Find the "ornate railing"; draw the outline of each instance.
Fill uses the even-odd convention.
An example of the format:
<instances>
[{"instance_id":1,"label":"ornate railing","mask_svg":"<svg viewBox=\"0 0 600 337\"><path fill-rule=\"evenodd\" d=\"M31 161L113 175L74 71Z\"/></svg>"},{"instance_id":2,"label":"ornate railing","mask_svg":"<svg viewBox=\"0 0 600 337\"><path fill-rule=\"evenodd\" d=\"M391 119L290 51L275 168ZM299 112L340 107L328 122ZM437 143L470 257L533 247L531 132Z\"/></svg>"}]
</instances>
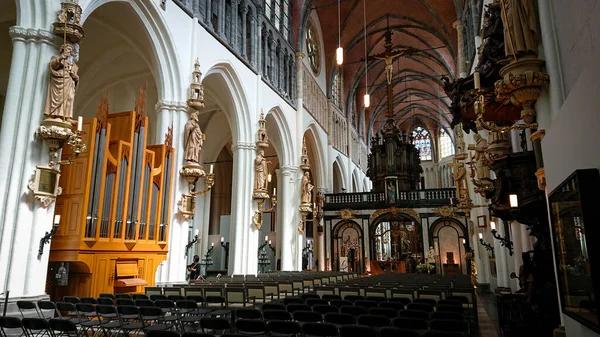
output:
<instances>
[{"instance_id":1,"label":"ornate railing","mask_svg":"<svg viewBox=\"0 0 600 337\"><path fill-rule=\"evenodd\" d=\"M332 110L331 109L332 118L331 123L329 126L329 137L330 137L332 146L344 155L348 155L348 146L347 148L348 140L347 131L348 123L347 118L343 114L339 108L333 104L331 104Z\"/></svg>"},{"instance_id":2,"label":"ornate railing","mask_svg":"<svg viewBox=\"0 0 600 337\"><path fill-rule=\"evenodd\" d=\"M328 101L325 94L312 75L312 71L303 65L304 68L303 73L303 106L323 128L327 133L328 127Z\"/></svg>"},{"instance_id":3,"label":"ornate railing","mask_svg":"<svg viewBox=\"0 0 600 337\"><path fill-rule=\"evenodd\" d=\"M456 190L453 188L446 188L442 189L429 189L409 191L399 191L394 202L390 201L384 192L341 193L335 194L325 194L324 210L331 210L345 208L352 208L356 209L361 208L380 208L386 205L398 207L416 207L441 206L450 205L450 199L456 197Z\"/></svg>"}]
</instances>

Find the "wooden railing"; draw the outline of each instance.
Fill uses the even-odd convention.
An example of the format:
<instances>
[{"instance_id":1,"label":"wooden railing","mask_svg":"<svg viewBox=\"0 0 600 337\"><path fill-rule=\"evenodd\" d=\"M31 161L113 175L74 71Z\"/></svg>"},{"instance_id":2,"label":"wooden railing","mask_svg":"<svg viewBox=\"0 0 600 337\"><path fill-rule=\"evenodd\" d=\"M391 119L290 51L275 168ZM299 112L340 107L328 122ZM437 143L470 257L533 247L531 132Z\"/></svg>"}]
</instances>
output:
<instances>
[{"instance_id":1,"label":"wooden railing","mask_svg":"<svg viewBox=\"0 0 600 337\"><path fill-rule=\"evenodd\" d=\"M453 188L446 188L442 189L429 189L409 191L399 191L395 202L389 202L385 193L381 192L342 193L334 194L325 194L324 210L332 210L344 208L362 209L371 208L380 208L386 205L397 207L415 207L442 206L450 204L450 199L456 197L456 190Z\"/></svg>"}]
</instances>

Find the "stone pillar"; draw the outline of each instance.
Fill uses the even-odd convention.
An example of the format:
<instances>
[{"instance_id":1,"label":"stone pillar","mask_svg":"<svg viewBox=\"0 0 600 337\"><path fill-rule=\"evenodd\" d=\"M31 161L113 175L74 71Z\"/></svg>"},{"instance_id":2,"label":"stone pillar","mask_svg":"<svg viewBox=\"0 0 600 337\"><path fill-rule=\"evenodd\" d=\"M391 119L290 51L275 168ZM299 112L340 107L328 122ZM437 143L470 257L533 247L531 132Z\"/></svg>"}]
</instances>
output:
<instances>
[{"instance_id":1,"label":"stone pillar","mask_svg":"<svg viewBox=\"0 0 600 337\"><path fill-rule=\"evenodd\" d=\"M184 161L184 134L185 124L189 118L187 114L188 107L186 103L182 101L179 102L175 101L159 100L155 107L158 118L157 119L158 124L156 130L155 141L159 143L163 143L165 134L168 132L168 128L172 126L174 155L174 167L170 206L171 211L168 232L169 249L166 260L163 264L160 275L158 275L156 282L180 282L185 281L186 276L185 245L188 241L188 229L191 224L180 215L178 209L178 204L181 194L188 192L188 182L182 177L178 173L180 167ZM202 203L196 205L201 206L196 210L202 213ZM194 252L190 249L189 253Z\"/></svg>"},{"instance_id":2,"label":"stone pillar","mask_svg":"<svg viewBox=\"0 0 600 337\"><path fill-rule=\"evenodd\" d=\"M251 217L253 213L252 196L253 181L254 177L253 162L255 155L255 144L250 142L239 142L232 145L233 161L232 185L234 189L232 192L232 202L230 232L230 249L229 274L246 274L249 270L255 273L257 266L256 255L258 240L258 234L250 231L250 226L253 226ZM253 267L247 264L254 261Z\"/></svg>"},{"instance_id":3,"label":"stone pillar","mask_svg":"<svg viewBox=\"0 0 600 337\"><path fill-rule=\"evenodd\" d=\"M277 236L278 243L277 244L280 249L281 266L281 270L286 271L294 270L293 246L297 229L296 216L298 203L293 203L298 199L294 196L300 192L295 181L299 170L295 167L283 166L276 171L278 186L277 220L280 231Z\"/></svg>"},{"instance_id":4,"label":"stone pillar","mask_svg":"<svg viewBox=\"0 0 600 337\"><path fill-rule=\"evenodd\" d=\"M514 268L517 275L518 276L519 269L522 264L522 259L523 247L521 233L521 227L525 227L524 226L515 221L511 221L510 225L511 227L512 238L514 254L513 256ZM520 289L518 279L510 279L510 285L513 292Z\"/></svg>"},{"instance_id":5,"label":"stone pillar","mask_svg":"<svg viewBox=\"0 0 600 337\"><path fill-rule=\"evenodd\" d=\"M227 39L225 32L226 27L225 26L225 20L229 21L229 25L233 24L232 23L226 16L225 0L220 0L218 3L219 6L218 11L218 34L224 41L228 42Z\"/></svg>"},{"instance_id":6,"label":"stone pillar","mask_svg":"<svg viewBox=\"0 0 600 337\"><path fill-rule=\"evenodd\" d=\"M249 59L251 58L251 55L246 55L247 46L247 42L246 38L247 34L247 29L248 29L247 25L248 8L242 4L243 7L241 8L242 16L242 24L241 28L242 32L242 37L240 42L241 48L241 54L242 58Z\"/></svg>"},{"instance_id":7,"label":"stone pillar","mask_svg":"<svg viewBox=\"0 0 600 337\"><path fill-rule=\"evenodd\" d=\"M261 33L257 26L258 21L254 17L251 12L248 14L252 17L250 18L251 42L251 51L252 55L248 55L249 58L251 58L250 63L255 69L259 70L259 54L260 54L258 50L257 43ZM248 29L248 27L245 28Z\"/></svg>"},{"instance_id":8,"label":"stone pillar","mask_svg":"<svg viewBox=\"0 0 600 337\"><path fill-rule=\"evenodd\" d=\"M213 29L212 22L212 0L206 0L205 17L205 24L211 29Z\"/></svg>"},{"instance_id":9,"label":"stone pillar","mask_svg":"<svg viewBox=\"0 0 600 337\"><path fill-rule=\"evenodd\" d=\"M241 48L241 41L238 41L238 29L241 29L241 26L238 26L239 10L240 2L236 0L232 2L231 17L231 24L232 22L231 31L231 44L234 48L235 50L236 46L240 46ZM241 21L245 21L245 19Z\"/></svg>"},{"instance_id":10,"label":"stone pillar","mask_svg":"<svg viewBox=\"0 0 600 337\"><path fill-rule=\"evenodd\" d=\"M453 23L453 28L457 29L457 41L458 45L457 52L457 70L458 74L457 74L459 78L465 78L467 75L467 71L465 62L464 51L464 44L463 23L461 20L458 20Z\"/></svg>"},{"instance_id":11,"label":"stone pillar","mask_svg":"<svg viewBox=\"0 0 600 337\"><path fill-rule=\"evenodd\" d=\"M33 175L36 165L47 165L49 159L47 146L33 136L43 117L42 113L47 93L48 77L48 62L57 51L54 45L54 36L50 31L13 26L8 32L13 44L13 49L0 138L0 148L7 150L0 166L0 211L0 292L10 291L10 298L45 296L45 284L50 244L45 245L43 255L38 259L38 245L45 232L51 230L54 212L54 202L45 208L35 199L27 186Z\"/></svg>"}]
</instances>

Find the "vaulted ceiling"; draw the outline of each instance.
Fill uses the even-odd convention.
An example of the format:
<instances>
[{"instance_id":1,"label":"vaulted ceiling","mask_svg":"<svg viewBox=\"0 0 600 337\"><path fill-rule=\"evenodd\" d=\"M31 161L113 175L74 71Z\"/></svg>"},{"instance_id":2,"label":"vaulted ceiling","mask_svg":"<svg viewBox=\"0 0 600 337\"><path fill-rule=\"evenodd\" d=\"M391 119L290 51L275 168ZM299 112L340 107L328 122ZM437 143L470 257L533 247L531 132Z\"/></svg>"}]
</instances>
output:
<instances>
[{"instance_id":1,"label":"vaulted ceiling","mask_svg":"<svg viewBox=\"0 0 600 337\"><path fill-rule=\"evenodd\" d=\"M338 70L335 60L335 52L339 42L344 50L344 63L339 69L343 74L344 111L350 112L354 101L357 114L361 113L366 86L371 97L371 107L365 111L365 120L369 133L377 132L383 124L387 110L387 85L384 60L378 60L368 63L368 82L365 81L365 49L364 18L366 6L366 48L369 56L385 52L384 35L388 27L393 31L392 39L393 49L412 47L420 51L410 56L395 59L393 77L393 114L402 128L407 129L417 124L423 124L435 133L441 125L448 128L451 119L449 108L450 102L443 90L440 79L443 74L453 79L456 73L457 45L457 33L453 26L461 5L461 0L340 0L341 41L338 42L338 6L336 0L305 0L302 12L305 26L310 9L316 10L322 27L329 88L331 84L332 75Z\"/></svg>"}]
</instances>

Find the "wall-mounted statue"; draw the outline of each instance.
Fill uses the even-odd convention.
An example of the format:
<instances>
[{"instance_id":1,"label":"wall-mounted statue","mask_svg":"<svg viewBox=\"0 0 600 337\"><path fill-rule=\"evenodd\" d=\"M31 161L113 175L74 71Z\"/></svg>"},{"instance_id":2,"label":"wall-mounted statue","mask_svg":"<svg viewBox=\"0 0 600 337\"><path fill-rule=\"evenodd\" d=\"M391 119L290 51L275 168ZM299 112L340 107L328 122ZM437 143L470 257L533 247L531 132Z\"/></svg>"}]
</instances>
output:
<instances>
[{"instance_id":1,"label":"wall-mounted statue","mask_svg":"<svg viewBox=\"0 0 600 337\"><path fill-rule=\"evenodd\" d=\"M478 180L490 179L490 174L489 169L487 165L487 160L485 156L485 151L488 147L488 141L480 135L475 133L474 138L476 142L475 146L470 146L469 149L475 151L474 160L475 158L475 165L477 177Z\"/></svg>"},{"instance_id":2,"label":"wall-mounted statue","mask_svg":"<svg viewBox=\"0 0 600 337\"><path fill-rule=\"evenodd\" d=\"M77 73L78 67L74 61L75 53L75 49L73 45L69 44L65 44L61 46L59 55L52 56L49 66L50 70L50 77L44 114L50 117L58 118L60 117L72 119L73 115L73 105L75 96L75 92L79 81L79 77Z\"/></svg>"},{"instance_id":3,"label":"wall-mounted statue","mask_svg":"<svg viewBox=\"0 0 600 337\"><path fill-rule=\"evenodd\" d=\"M504 22L505 52L507 57L519 57L527 55L537 56L539 39L539 35L536 12L536 5L534 0L504 0Z\"/></svg>"},{"instance_id":4,"label":"wall-mounted statue","mask_svg":"<svg viewBox=\"0 0 600 337\"><path fill-rule=\"evenodd\" d=\"M199 164L199 156L205 137L201 130L199 123L198 116L198 112L195 111L191 113L190 118L185 125L185 136L184 141L185 153L185 157L186 162Z\"/></svg>"},{"instance_id":5,"label":"wall-mounted statue","mask_svg":"<svg viewBox=\"0 0 600 337\"><path fill-rule=\"evenodd\" d=\"M268 164L271 162L266 160L264 152L264 149L260 148L257 155L255 159L255 191L267 191L267 184Z\"/></svg>"},{"instance_id":6,"label":"wall-mounted statue","mask_svg":"<svg viewBox=\"0 0 600 337\"><path fill-rule=\"evenodd\" d=\"M304 204L311 204L312 202L312 191L314 187L315 186L311 184L310 175L308 171L305 171L303 177L302 176L301 190L302 194L301 195L301 203Z\"/></svg>"}]
</instances>

